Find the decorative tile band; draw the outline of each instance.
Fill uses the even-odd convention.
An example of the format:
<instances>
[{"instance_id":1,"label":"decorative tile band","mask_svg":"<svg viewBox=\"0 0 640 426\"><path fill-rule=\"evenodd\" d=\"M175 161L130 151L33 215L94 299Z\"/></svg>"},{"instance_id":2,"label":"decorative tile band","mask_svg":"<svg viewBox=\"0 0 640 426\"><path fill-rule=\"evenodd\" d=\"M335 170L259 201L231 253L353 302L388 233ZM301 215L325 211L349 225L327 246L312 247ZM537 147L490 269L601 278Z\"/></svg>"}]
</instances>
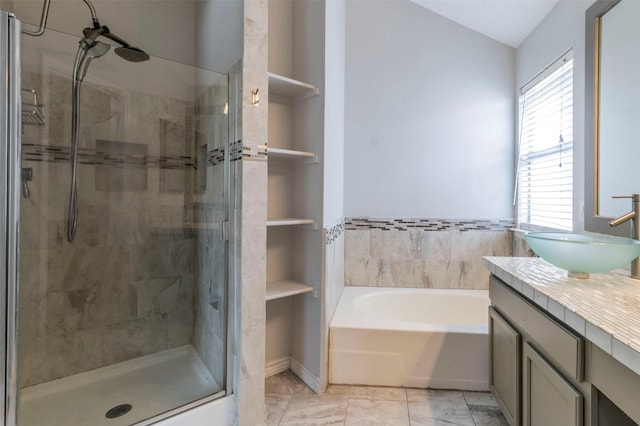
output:
<instances>
[{"instance_id":1,"label":"decorative tile band","mask_svg":"<svg viewBox=\"0 0 640 426\"><path fill-rule=\"evenodd\" d=\"M212 166L213 166L224 163L225 157L225 148L216 148L207 152L207 163Z\"/></svg>"},{"instance_id":2,"label":"decorative tile band","mask_svg":"<svg viewBox=\"0 0 640 426\"><path fill-rule=\"evenodd\" d=\"M266 145L261 145L256 147L244 146L242 148L242 157L244 160L255 161L264 161L266 162L268 158L267 155Z\"/></svg>"},{"instance_id":3,"label":"decorative tile band","mask_svg":"<svg viewBox=\"0 0 640 426\"><path fill-rule=\"evenodd\" d=\"M409 218L345 218L346 230L360 230L375 229L388 231L393 230L407 231L410 230L435 231L446 231L450 230L465 231L505 231L514 227L514 219L467 219L463 220L451 219Z\"/></svg>"},{"instance_id":4,"label":"decorative tile band","mask_svg":"<svg viewBox=\"0 0 640 426\"><path fill-rule=\"evenodd\" d=\"M88 165L119 167L123 166L180 170L197 168L197 160L189 156L165 156L139 155L128 153L106 153L80 148L78 152L78 163ZM46 162L61 162L68 163L70 159L70 148L65 146L30 144L26 143L22 145L23 157L25 161ZM207 165L214 166L224 162L226 148L216 148L207 152ZM231 161L236 161L242 158L242 142L238 141L231 144Z\"/></svg>"},{"instance_id":5,"label":"decorative tile band","mask_svg":"<svg viewBox=\"0 0 640 426\"><path fill-rule=\"evenodd\" d=\"M207 154L207 160L208 164L213 166L224 163L226 149L223 147L210 150ZM236 141L231 144L231 162L236 161L241 159L243 152L242 141Z\"/></svg>"},{"instance_id":6,"label":"decorative tile band","mask_svg":"<svg viewBox=\"0 0 640 426\"><path fill-rule=\"evenodd\" d=\"M337 224L325 229L326 237L326 244L328 245L335 241L345 230L345 221L343 217Z\"/></svg>"},{"instance_id":7,"label":"decorative tile band","mask_svg":"<svg viewBox=\"0 0 640 426\"><path fill-rule=\"evenodd\" d=\"M243 156L243 147L242 140L234 141L231 145L231 161L234 161L241 160Z\"/></svg>"}]
</instances>

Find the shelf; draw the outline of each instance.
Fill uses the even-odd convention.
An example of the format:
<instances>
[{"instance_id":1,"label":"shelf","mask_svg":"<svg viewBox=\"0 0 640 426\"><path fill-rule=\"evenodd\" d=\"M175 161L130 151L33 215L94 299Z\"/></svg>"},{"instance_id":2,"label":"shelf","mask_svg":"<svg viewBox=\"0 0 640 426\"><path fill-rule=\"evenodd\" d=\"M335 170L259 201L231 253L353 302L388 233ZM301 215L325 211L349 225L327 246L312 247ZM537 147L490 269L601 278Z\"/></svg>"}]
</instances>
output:
<instances>
[{"instance_id":1,"label":"shelf","mask_svg":"<svg viewBox=\"0 0 640 426\"><path fill-rule=\"evenodd\" d=\"M319 162L316 154L312 152L301 151L268 147L267 148L268 158L271 159L283 160L292 161L307 161L315 163Z\"/></svg>"},{"instance_id":2,"label":"shelf","mask_svg":"<svg viewBox=\"0 0 640 426\"><path fill-rule=\"evenodd\" d=\"M266 301L272 300L304 293L313 292L314 288L310 286L289 280L269 282L268 281L266 289Z\"/></svg>"},{"instance_id":3,"label":"shelf","mask_svg":"<svg viewBox=\"0 0 640 426\"><path fill-rule=\"evenodd\" d=\"M269 86L269 100L286 104L293 104L308 98L319 95L319 89L315 86L311 84L296 80L269 72L268 74Z\"/></svg>"},{"instance_id":4,"label":"shelf","mask_svg":"<svg viewBox=\"0 0 640 426\"><path fill-rule=\"evenodd\" d=\"M271 218L267 220L267 224L266 222L267 227L282 226L308 225L316 226L313 219L291 218Z\"/></svg>"}]
</instances>

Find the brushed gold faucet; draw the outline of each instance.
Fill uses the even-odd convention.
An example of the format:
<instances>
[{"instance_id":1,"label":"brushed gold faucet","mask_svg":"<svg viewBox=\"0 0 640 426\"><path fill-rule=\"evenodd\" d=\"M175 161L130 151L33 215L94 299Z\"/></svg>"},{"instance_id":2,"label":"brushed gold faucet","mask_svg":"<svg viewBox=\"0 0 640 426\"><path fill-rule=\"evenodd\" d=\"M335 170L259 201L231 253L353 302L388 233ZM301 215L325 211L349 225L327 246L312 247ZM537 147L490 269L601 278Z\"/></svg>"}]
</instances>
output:
<instances>
[{"instance_id":1,"label":"brushed gold faucet","mask_svg":"<svg viewBox=\"0 0 640 426\"><path fill-rule=\"evenodd\" d=\"M609 222L609 227L615 227L628 221L632 221L632 238L636 240L640 240L640 194L631 194L633 195L617 196L613 196L612 198L632 198L632 211L629 212ZM631 278L640 279L640 255L631 262Z\"/></svg>"}]
</instances>

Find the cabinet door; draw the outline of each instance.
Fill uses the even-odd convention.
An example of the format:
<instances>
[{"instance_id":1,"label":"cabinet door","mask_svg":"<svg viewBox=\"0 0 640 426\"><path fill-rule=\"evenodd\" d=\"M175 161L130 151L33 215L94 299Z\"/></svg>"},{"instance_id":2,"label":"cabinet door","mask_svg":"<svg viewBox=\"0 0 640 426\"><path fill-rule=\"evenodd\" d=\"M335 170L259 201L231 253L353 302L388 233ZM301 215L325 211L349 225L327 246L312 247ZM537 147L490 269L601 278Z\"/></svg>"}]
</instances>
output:
<instances>
[{"instance_id":1,"label":"cabinet door","mask_svg":"<svg viewBox=\"0 0 640 426\"><path fill-rule=\"evenodd\" d=\"M494 308L489 307L489 335L490 339L489 350L489 386L510 426L520 426L521 390L521 336L516 330L512 328Z\"/></svg>"},{"instance_id":2,"label":"cabinet door","mask_svg":"<svg viewBox=\"0 0 640 426\"><path fill-rule=\"evenodd\" d=\"M523 343L523 425L528 426L583 426L583 396L568 382L528 343Z\"/></svg>"}]
</instances>

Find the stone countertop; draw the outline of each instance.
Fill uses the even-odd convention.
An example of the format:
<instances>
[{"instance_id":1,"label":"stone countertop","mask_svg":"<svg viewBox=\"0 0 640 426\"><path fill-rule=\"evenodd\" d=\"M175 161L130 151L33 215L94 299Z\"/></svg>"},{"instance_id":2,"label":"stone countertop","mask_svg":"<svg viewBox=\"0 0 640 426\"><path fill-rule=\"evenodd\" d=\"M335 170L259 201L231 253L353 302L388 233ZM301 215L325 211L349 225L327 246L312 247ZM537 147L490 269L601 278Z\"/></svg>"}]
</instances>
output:
<instances>
[{"instance_id":1,"label":"stone countertop","mask_svg":"<svg viewBox=\"0 0 640 426\"><path fill-rule=\"evenodd\" d=\"M571 278L567 276L567 271L556 267L540 258L520 257L484 257L484 264L490 272L552 316L564 323L633 371L640 375L640 280L629 278L629 272L621 269L605 273L591 274L589 279Z\"/></svg>"}]
</instances>

